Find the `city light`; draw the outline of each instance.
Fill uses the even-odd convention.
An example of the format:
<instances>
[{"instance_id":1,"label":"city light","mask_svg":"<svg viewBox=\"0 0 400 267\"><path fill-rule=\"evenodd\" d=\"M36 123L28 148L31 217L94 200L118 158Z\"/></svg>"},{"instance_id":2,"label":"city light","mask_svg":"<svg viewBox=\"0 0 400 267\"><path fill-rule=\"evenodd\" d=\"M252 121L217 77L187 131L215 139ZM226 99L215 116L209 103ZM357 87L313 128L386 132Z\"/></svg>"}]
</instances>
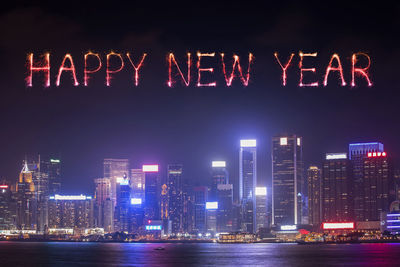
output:
<instances>
[{"instance_id":1,"label":"city light","mask_svg":"<svg viewBox=\"0 0 400 267\"><path fill-rule=\"evenodd\" d=\"M134 205L141 205L142 203L142 199L140 198L131 198L131 204Z\"/></svg>"},{"instance_id":2,"label":"city light","mask_svg":"<svg viewBox=\"0 0 400 267\"><path fill-rule=\"evenodd\" d=\"M296 230L297 228L297 226L295 225L283 225L279 228L284 231L291 230Z\"/></svg>"},{"instance_id":3,"label":"city light","mask_svg":"<svg viewBox=\"0 0 400 267\"><path fill-rule=\"evenodd\" d=\"M159 170L159 165L143 165L142 167L142 171L145 172L158 172Z\"/></svg>"},{"instance_id":4,"label":"city light","mask_svg":"<svg viewBox=\"0 0 400 267\"><path fill-rule=\"evenodd\" d=\"M250 140L240 140L240 146L243 147L256 147L256 140L252 139L248 139Z\"/></svg>"},{"instance_id":5,"label":"city light","mask_svg":"<svg viewBox=\"0 0 400 267\"><path fill-rule=\"evenodd\" d=\"M57 194L53 196L50 196L50 199L59 200L82 200L93 199L89 196L83 195L59 195Z\"/></svg>"},{"instance_id":6,"label":"city light","mask_svg":"<svg viewBox=\"0 0 400 267\"><path fill-rule=\"evenodd\" d=\"M345 153L329 153L327 154L326 155L326 160L342 159L347 159L347 154Z\"/></svg>"},{"instance_id":7,"label":"city light","mask_svg":"<svg viewBox=\"0 0 400 267\"><path fill-rule=\"evenodd\" d=\"M281 146L286 145L287 145L287 137L281 137L280 140L280 144Z\"/></svg>"},{"instance_id":8,"label":"city light","mask_svg":"<svg viewBox=\"0 0 400 267\"><path fill-rule=\"evenodd\" d=\"M0 189L7 189L8 187L8 185L0 185Z\"/></svg>"},{"instance_id":9,"label":"city light","mask_svg":"<svg viewBox=\"0 0 400 267\"><path fill-rule=\"evenodd\" d=\"M387 153L385 152L368 152L367 157L371 158L372 157L386 157L387 155Z\"/></svg>"},{"instance_id":10,"label":"city light","mask_svg":"<svg viewBox=\"0 0 400 267\"><path fill-rule=\"evenodd\" d=\"M121 185L129 185L129 179L125 179L122 177L118 177L116 180L116 182L120 184Z\"/></svg>"},{"instance_id":11,"label":"city light","mask_svg":"<svg viewBox=\"0 0 400 267\"><path fill-rule=\"evenodd\" d=\"M161 230L162 228L162 226L160 225L146 225L145 228L147 230Z\"/></svg>"},{"instance_id":12,"label":"city light","mask_svg":"<svg viewBox=\"0 0 400 267\"><path fill-rule=\"evenodd\" d=\"M323 229L326 230L343 229L354 229L354 222L350 222L336 223L329 223L325 222L324 224L323 222Z\"/></svg>"},{"instance_id":13,"label":"city light","mask_svg":"<svg viewBox=\"0 0 400 267\"><path fill-rule=\"evenodd\" d=\"M255 192L256 196L266 196L267 194L267 188L265 187L256 187Z\"/></svg>"},{"instance_id":14,"label":"city light","mask_svg":"<svg viewBox=\"0 0 400 267\"><path fill-rule=\"evenodd\" d=\"M53 163L60 163L60 160L58 159L50 159L50 162Z\"/></svg>"},{"instance_id":15,"label":"city light","mask_svg":"<svg viewBox=\"0 0 400 267\"><path fill-rule=\"evenodd\" d=\"M212 161L212 167L226 167L226 162L224 161Z\"/></svg>"},{"instance_id":16,"label":"city light","mask_svg":"<svg viewBox=\"0 0 400 267\"><path fill-rule=\"evenodd\" d=\"M209 210L214 210L218 209L218 202L206 202L206 209Z\"/></svg>"}]
</instances>

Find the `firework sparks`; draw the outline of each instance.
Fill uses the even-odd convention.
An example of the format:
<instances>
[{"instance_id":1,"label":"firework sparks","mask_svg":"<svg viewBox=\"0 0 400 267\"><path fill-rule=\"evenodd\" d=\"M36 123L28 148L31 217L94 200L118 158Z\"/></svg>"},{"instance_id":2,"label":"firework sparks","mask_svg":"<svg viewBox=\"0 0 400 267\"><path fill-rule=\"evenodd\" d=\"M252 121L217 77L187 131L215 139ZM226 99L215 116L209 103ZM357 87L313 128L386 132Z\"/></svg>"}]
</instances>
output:
<instances>
[{"instance_id":1,"label":"firework sparks","mask_svg":"<svg viewBox=\"0 0 400 267\"><path fill-rule=\"evenodd\" d=\"M373 86L372 85L372 84L369 77L369 73L368 73L371 63L370 57L366 54L361 52L359 52L352 55L352 79L351 86L354 87L356 86L355 81L355 75L356 73L360 76L364 77L367 81L369 87ZM355 66L358 60L357 56L358 56L361 55L367 58L368 62L368 65L365 67L364 68L356 67Z\"/></svg>"},{"instance_id":2,"label":"firework sparks","mask_svg":"<svg viewBox=\"0 0 400 267\"><path fill-rule=\"evenodd\" d=\"M87 74L92 74L99 71L101 69L102 65L102 63L99 54L90 52L89 52L84 55L84 86L88 86L89 75ZM96 69L90 70L86 69L88 68L87 64L87 60L89 56L95 57L98 61L98 66Z\"/></svg>"},{"instance_id":3,"label":"firework sparks","mask_svg":"<svg viewBox=\"0 0 400 267\"><path fill-rule=\"evenodd\" d=\"M27 83L27 86L32 87L33 73L36 72L44 72L45 74L45 87L49 87L50 85L50 53L48 53L44 54L44 62L39 62L38 66L34 66L33 59L33 53L32 53L28 55L29 66L29 70L30 74L29 75L26 79Z\"/></svg>"},{"instance_id":4,"label":"firework sparks","mask_svg":"<svg viewBox=\"0 0 400 267\"><path fill-rule=\"evenodd\" d=\"M247 72L246 77L246 79L243 75L243 74L239 59L239 56L235 55L233 56L234 60L231 73L228 79L228 76L227 78L226 68L224 60L224 53L221 53L222 64L223 72L227 86L231 86L234 78L238 76L234 75L236 67L241 81L244 86L248 86L249 81L250 77L250 67L252 63L254 57L250 52L249 54L249 59Z\"/></svg>"},{"instance_id":5,"label":"firework sparks","mask_svg":"<svg viewBox=\"0 0 400 267\"><path fill-rule=\"evenodd\" d=\"M128 53L126 54L129 60L135 71L135 74L134 78L135 82L135 86L138 86L139 82L139 71L142 66L143 63L145 58L147 55L148 54L144 53L139 64L136 67L132 60L130 56L130 53Z\"/></svg>"},{"instance_id":6,"label":"firework sparks","mask_svg":"<svg viewBox=\"0 0 400 267\"><path fill-rule=\"evenodd\" d=\"M58 86L60 85L60 81L61 75L64 71L70 71L72 75L72 77L74 81L74 86L78 86L79 84L76 77L76 72L72 57L70 54L66 54L59 69L59 70L56 81L56 86ZM69 60L70 64L69 68L65 66L65 63L67 59Z\"/></svg>"},{"instance_id":7,"label":"firework sparks","mask_svg":"<svg viewBox=\"0 0 400 267\"><path fill-rule=\"evenodd\" d=\"M311 57L316 57L317 55L317 53L305 53L299 52L300 59L299 63L300 73L300 80L299 85L300 87L309 86L314 87L318 86L318 82L319 81L308 84L304 84L303 81L303 72L311 72L315 73L317 69L313 68L303 68L303 58L308 56Z\"/></svg>"},{"instance_id":8,"label":"firework sparks","mask_svg":"<svg viewBox=\"0 0 400 267\"><path fill-rule=\"evenodd\" d=\"M276 52L275 51L274 55L276 59L282 70L282 85L285 86L286 86L287 80L287 70L290 65L292 60L294 56L294 53L291 54L289 58L289 59L285 65L284 67L278 57L278 53Z\"/></svg>"},{"instance_id":9,"label":"firework sparks","mask_svg":"<svg viewBox=\"0 0 400 267\"><path fill-rule=\"evenodd\" d=\"M214 72L214 68L201 68L201 58L204 57L214 57L215 55L215 53L202 53L198 52L197 54L198 58L197 65L198 70L198 74L197 87L204 87L202 86L212 87L216 86L216 82L207 83L205 84L201 83L201 73L204 72L209 72L213 73Z\"/></svg>"},{"instance_id":10,"label":"firework sparks","mask_svg":"<svg viewBox=\"0 0 400 267\"><path fill-rule=\"evenodd\" d=\"M111 51L111 52L107 54L106 59L106 65L107 63L106 70L106 85L109 86L110 86L111 82L111 74L114 74L120 72L124 67L124 61L121 55L121 54ZM121 65L120 63L120 68L113 70L111 70L109 69L110 65L110 57L113 57L111 56L117 57L120 59Z\"/></svg>"},{"instance_id":11,"label":"firework sparks","mask_svg":"<svg viewBox=\"0 0 400 267\"><path fill-rule=\"evenodd\" d=\"M187 53L187 79L185 79L184 75L181 70L177 62L173 53L170 53L168 63L169 61L169 79L167 83L169 87L172 87L173 83L172 78L172 63L174 64L182 80L186 86L189 86L190 84L191 76L190 72L191 66L191 54L189 53Z\"/></svg>"}]
</instances>

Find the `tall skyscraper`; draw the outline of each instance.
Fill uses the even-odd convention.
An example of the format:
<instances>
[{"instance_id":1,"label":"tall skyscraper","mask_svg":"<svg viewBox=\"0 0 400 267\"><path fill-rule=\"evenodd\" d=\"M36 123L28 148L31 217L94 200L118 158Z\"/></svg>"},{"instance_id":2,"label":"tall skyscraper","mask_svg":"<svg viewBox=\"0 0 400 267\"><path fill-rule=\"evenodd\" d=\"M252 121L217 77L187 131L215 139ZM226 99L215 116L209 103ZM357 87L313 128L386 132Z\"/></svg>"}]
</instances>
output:
<instances>
[{"instance_id":1,"label":"tall skyscraper","mask_svg":"<svg viewBox=\"0 0 400 267\"><path fill-rule=\"evenodd\" d=\"M355 143L349 144L349 158L351 161L353 170L354 188L354 193L353 191L354 198L354 213L356 221L364 221L364 206L365 200L364 181L364 171L363 169L364 161L369 153L376 153L384 151L384 144L377 142L371 142L367 143Z\"/></svg>"},{"instance_id":2,"label":"tall skyscraper","mask_svg":"<svg viewBox=\"0 0 400 267\"><path fill-rule=\"evenodd\" d=\"M193 230L199 233L205 233L206 229L206 204L208 193L208 188L204 186L199 186L194 188L194 225Z\"/></svg>"},{"instance_id":3,"label":"tall skyscraper","mask_svg":"<svg viewBox=\"0 0 400 267\"><path fill-rule=\"evenodd\" d=\"M131 169L130 181L130 185L132 190L132 193L131 194L133 198L139 198L143 200L144 201L145 180L145 173L141 170L143 169Z\"/></svg>"},{"instance_id":4,"label":"tall skyscraper","mask_svg":"<svg viewBox=\"0 0 400 267\"><path fill-rule=\"evenodd\" d=\"M212 181L210 193L209 197L209 201L217 201L218 188L217 190L217 188L219 184L228 184L229 180L228 175L228 173L226 169L226 162L224 161L212 161L212 172L211 170L212 176Z\"/></svg>"},{"instance_id":5,"label":"tall skyscraper","mask_svg":"<svg viewBox=\"0 0 400 267\"><path fill-rule=\"evenodd\" d=\"M29 229L36 230L36 223L34 219L34 215L36 212L35 196L34 194L35 190L35 186L33 180L33 173L29 170L27 161L25 161L22 169L19 176L19 179L16 186L17 202L17 209L16 216L17 222L16 220L17 229Z\"/></svg>"},{"instance_id":6,"label":"tall skyscraper","mask_svg":"<svg viewBox=\"0 0 400 267\"><path fill-rule=\"evenodd\" d=\"M120 179L129 175L129 160L127 159L114 159L108 158L110 159L104 159L104 174L103 178L109 178L111 183L111 198L114 208L116 204L117 195L116 191L117 179Z\"/></svg>"},{"instance_id":7,"label":"tall skyscraper","mask_svg":"<svg viewBox=\"0 0 400 267\"><path fill-rule=\"evenodd\" d=\"M40 163L40 171L47 174L48 193L47 196L61 193L61 160L56 158L52 158L48 159L41 158Z\"/></svg>"},{"instance_id":8,"label":"tall skyscraper","mask_svg":"<svg viewBox=\"0 0 400 267\"><path fill-rule=\"evenodd\" d=\"M256 145L256 140L240 140L239 165L239 199L241 203L242 209L242 230L247 232L254 233L255 231L256 219L255 215L256 209L256 199L255 190L257 182L257 168Z\"/></svg>"},{"instance_id":9,"label":"tall skyscraper","mask_svg":"<svg viewBox=\"0 0 400 267\"><path fill-rule=\"evenodd\" d=\"M123 232L131 232L131 224L129 210L130 212L131 199L130 194L131 190L128 177L124 176L126 177L117 180L117 198L114 217L115 221L115 230Z\"/></svg>"},{"instance_id":10,"label":"tall skyscraper","mask_svg":"<svg viewBox=\"0 0 400 267\"><path fill-rule=\"evenodd\" d=\"M315 226L319 226L321 223L321 193L322 187L321 170L316 166L310 166L307 171L308 189L308 211L309 223Z\"/></svg>"},{"instance_id":11,"label":"tall skyscraper","mask_svg":"<svg viewBox=\"0 0 400 267\"><path fill-rule=\"evenodd\" d=\"M183 166L182 164L169 164L167 172L168 200L168 219L171 220L172 226L171 232L175 234L184 232L183 231L183 186L182 182Z\"/></svg>"},{"instance_id":12,"label":"tall skyscraper","mask_svg":"<svg viewBox=\"0 0 400 267\"><path fill-rule=\"evenodd\" d=\"M353 208L353 200L352 195L353 189L353 178L351 165L346 153L328 153L323 163L322 176L322 218L323 222L349 222L354 221Z\"/></svg>"},{"instance_id":13,"label":"tall skyscraper","mask_svg":"<svg viewBox=\"0 0 400 267\"><path fill-rule=\"evenodd\" d=\"M95 187L95 213L94 217L96 222L96 226L99 227L104 228L106 232L110 232L114 231L114 211L112 207L111 194L111 182L109 178L98 178L94 179Z\"/></svg>"},{"instance_id":14,"label":"tall skyscraper","mask_svg":"<svg viewBox=\"0 0 400 267\"><path fill-rule=\"evenodd\" d=\"M266 229L268 225L267 214L267 187L256 187L255 193L256 195L256 232L257 232L262 228Z\"/></svg>"},{"instance_id":15,"label":"tall skyscraper","mask_svg":"<svg viewBox=\"0 0 400 267\"><path fill-rule=\"evenodd\" d=\"M217 195L218 202L217 221L217 232L228 232L233 231L233 184L218 184L217 187L218 192Z\"/></svg>"},{"instance_id":16,"label":"tall skyscraper","mask_svg":"<svg viewBox=\"0 0 400 267\"><path fill-rule=\"evenodd\" d=\"M395 200L395 190L394 181L390 171L390 164L386 152L368 152L366 157L364 158L363 167L363 186L364 196L362 218L363 221L381 221L381 212L388 212L389 210L390 203Z\"/></svg>"},{"instance_id":17,"label":"tall skyscraper","mask_svg":"<svg viewBox=\"0 0 400 267\"><path fill-rule=\"evenodd\" d=\"M145 220L159 220L161 215L160 210L160 202L161 186L161 182L159 174L159 165L143 165L142 170L145 174L145 203L144 208L145 216Z\"/></svg>"},{"instance_id":18,"label":"tall skyscraper","mask_svg":"<svg viewBox=\"0 0 400 267\"><path fill-rule=\"evenodd\" d=\"M304 184L303 177L302 143L302 138L296 135L280 135L272 138L272 225L295 225L301 223Z\"/></svg>"},{"instance_id":19,"label":"tall skyscraper","mask_svg":"<svg viewBox=\"0 0 400 267\"><path fill-rule=\"evenodd\" d=\"M15 228L15 223L13 219L13 213L12 193L8 184L4 182L0 182L0 230L7 230Z\"/></svg>"}]
</instances>

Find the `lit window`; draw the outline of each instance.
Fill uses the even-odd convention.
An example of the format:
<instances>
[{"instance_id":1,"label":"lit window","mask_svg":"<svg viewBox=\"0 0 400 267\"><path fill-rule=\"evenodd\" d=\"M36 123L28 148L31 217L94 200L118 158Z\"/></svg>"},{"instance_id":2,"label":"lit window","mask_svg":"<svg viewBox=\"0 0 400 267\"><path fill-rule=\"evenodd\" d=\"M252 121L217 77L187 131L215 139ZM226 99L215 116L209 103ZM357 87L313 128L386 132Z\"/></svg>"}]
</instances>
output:
<instances>
[{"instance_id":1,"label":"lit window","mask_svg":"<svg viewBox=\"0 0 400 267\"><path fill-rule=\"evenodd\" d=\"M297 141L297 146L301 146L301 140L298 136Z\"/></svg>"},{"instance_id":2,"label":"lit window","mask_svg":"<svg viewBox=\"0 0 400 267\"><path fill-rule=\"evenodd\" d=\"M280 145L287 145L287 137L281 137L280 140Z\"/></svg>"}]
</instances>

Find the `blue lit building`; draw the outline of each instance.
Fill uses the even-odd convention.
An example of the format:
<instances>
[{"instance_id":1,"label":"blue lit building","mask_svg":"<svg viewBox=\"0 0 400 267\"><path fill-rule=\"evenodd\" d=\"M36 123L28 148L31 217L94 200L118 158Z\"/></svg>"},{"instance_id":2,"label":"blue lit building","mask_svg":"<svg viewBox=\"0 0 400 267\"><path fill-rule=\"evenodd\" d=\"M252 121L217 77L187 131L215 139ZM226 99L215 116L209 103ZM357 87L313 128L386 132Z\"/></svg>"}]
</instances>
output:
<instances>
[{"instance_id":1,"label":"blue lit building","mask_svg":"<svg viewBox=\"0 0 400 267\"><path fill-rule=\"evenodd\" d=\"M242 208L242 225L241 227L243 231L251 233L255 233L256 219L256 199L255 190L257 182L257 169L256 144L256 140L240 140L239 165L239 198Z\"/></svg>"},{"instance_id":2,"label":"blue lit building","mask_svg":"<svg viewBox=\"0 0 400 267\"><path fill-rule=\"evenodd\" d=\"M367 143L355 143L349 144L349 158L352 164L354 184L354 190L353 194L354 202L354 215L356 221L364 221L366 220L364 212L365 208L365 198L366 198L364 186L364 160L367 159L368 153L373 153L384 152L384 144L377 142L369 142Z\"/></svg>"},{"instance_id":3,"label":"blue lit building","mask_svg":"<svg viewBox=\"0 0 400 267\"><path fill-rule=\"evenodd\" d=\"M142 170L145 174L145 191L144 210L145 220L159 220L161 216L160 208L160 204L161 184L159 173L159 165L143 165Z\"/></svg>"}]
</instances>

